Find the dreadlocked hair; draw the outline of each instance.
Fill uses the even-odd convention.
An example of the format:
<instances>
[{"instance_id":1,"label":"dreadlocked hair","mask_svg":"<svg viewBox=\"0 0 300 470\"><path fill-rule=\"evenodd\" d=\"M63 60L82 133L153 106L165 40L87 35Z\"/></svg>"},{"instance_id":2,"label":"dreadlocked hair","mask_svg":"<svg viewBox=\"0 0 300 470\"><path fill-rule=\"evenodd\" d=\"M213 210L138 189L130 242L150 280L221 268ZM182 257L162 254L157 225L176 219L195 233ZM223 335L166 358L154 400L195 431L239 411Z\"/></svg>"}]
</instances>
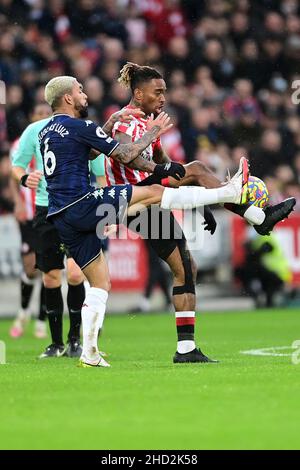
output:
<instances>
[{"instance_id":1,"label":"dreadlocked hair","mask_svg":"<svg viewBox=\"0 0 300 470\"><path fill-rule=\"evenodd\" d=\"M155 69L151 67L147 66L141 66L137 64L131 62L127 62L123 67L120 72L120 76L117 81L126 88L130 88L132 93L136 87L142 82L146 82L152 79L163 79L162 75Z\"/></svg>"}]
</instances>

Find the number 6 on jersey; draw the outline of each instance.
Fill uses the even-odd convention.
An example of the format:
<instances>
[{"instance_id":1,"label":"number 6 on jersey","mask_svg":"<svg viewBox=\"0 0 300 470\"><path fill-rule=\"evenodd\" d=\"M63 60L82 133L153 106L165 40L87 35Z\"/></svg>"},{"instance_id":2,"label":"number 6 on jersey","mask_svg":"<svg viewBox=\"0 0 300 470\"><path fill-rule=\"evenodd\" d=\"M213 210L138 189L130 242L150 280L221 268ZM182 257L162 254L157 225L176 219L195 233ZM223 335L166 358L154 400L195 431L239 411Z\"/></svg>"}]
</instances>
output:
<instances>
[{"instance_id":1,"label":"number 6 on jersey","mask_svg":"<svg viewBox=\"0 0 300 470\"><path fill-rule=\"evenodd\" d=\"M44 165L45 171L48 176L51 176L53 173L56 167L56 159L55 154L51 151L48 150L49 146L48 143L50 139L48 138L47 138L44 143L45 147L43 158L44 158Z\"/></svg>"}]
</instances>

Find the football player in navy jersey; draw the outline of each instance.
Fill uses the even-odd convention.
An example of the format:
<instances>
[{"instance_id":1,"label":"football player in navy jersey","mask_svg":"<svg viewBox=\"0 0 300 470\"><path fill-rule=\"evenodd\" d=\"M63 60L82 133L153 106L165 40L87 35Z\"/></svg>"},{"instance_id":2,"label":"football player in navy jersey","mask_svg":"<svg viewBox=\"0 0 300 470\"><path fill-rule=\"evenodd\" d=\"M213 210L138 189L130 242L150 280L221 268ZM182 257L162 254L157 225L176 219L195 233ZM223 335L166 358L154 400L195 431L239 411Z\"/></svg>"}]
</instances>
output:
<instances>
[{"instance_id":1,"label":"football player in navy jersey","mask_svg":"<svg viewBox=\"0 0 300 470\"><path fill-rule=\"evenodd\" d=\"M151 143L171 127L168 115L162 111L156 118L150 117L147 124L147 132L139 139L132 143L122 144L108 136L112 128L111 122L101 127L88 120L84 120L87 116L88 102L82 86L74 77L62 76L50 80L45 89L45 98L52 108L53 116L39 134L39 138L49 196L48 219L54 224L70 253L89 281L91 288L87 294L82 308L83 348L80 364L85 367L96 366L110 366L99 354L97 343L98 330L102 327L110 284L108 270L105 259L101 253L103 233L105 225L121 221L126 209L129 216L152 204L157 204L166 209L189 209L209 204L229 202L239 204L247 202L247 187L249 172L246 159L241 159L239 170L229 182L220 188L207 189L200 187L165 188L159 185L145 186L133 186L129 184L102 188L95 190L90 184L88 160L101 152L125 164L143 159L140 155ZM181 164L174 163L155 165L154 173L159 174L163 177L171 176L178 180L184 176L185 171Z\"/></svg>"}]
</instances>

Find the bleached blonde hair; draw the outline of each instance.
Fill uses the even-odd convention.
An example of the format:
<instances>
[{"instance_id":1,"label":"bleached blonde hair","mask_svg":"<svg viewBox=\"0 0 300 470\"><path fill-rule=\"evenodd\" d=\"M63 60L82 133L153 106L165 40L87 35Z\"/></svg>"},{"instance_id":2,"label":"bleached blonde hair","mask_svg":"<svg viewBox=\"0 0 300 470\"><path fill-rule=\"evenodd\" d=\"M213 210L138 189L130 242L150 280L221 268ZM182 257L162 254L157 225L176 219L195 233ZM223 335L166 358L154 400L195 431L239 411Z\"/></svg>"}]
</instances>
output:
<instances>
[{"instance_id":1,"label":"bleached blonde hair","mask_svg":"<svg viewBox=\"0 0 300 470\"><path fill-rule=\"evenodd\" d=\"M78 80L74 77L70 76L59 76L50 80L47 84L45 88L45 93L44 91L46 101L53 109L57 107L59 103L60 99L64 94L71 93L74 83Z\"/></svg>"}]
</instances>

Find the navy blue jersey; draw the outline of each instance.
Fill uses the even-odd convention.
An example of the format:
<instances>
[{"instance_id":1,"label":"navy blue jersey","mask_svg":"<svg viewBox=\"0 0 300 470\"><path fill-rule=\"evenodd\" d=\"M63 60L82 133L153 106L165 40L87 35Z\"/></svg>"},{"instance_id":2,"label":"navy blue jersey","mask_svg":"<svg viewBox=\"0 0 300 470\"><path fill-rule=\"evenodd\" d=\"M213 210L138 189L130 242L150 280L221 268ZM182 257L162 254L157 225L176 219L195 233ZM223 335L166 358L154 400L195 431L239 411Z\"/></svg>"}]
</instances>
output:
<instances>
[{"instance_id":1,"label":"navy blue jersey","mask_svg":"<svg viewBox=\"0 0 300 470\"><path fill-rule=\"evenodd\" d=\"M46 179L49 198L48 216L60 212L76 202L95 189L90 185L89 164L88 166L90 150L93 148L109 156L120 143L106 135L102 128L94 124L92 121L73 118L64 114L59 114L52 117L45 127L39 132L39 138L41 153L43 157L44 173Z\"/></svg>"}]
</instances>

